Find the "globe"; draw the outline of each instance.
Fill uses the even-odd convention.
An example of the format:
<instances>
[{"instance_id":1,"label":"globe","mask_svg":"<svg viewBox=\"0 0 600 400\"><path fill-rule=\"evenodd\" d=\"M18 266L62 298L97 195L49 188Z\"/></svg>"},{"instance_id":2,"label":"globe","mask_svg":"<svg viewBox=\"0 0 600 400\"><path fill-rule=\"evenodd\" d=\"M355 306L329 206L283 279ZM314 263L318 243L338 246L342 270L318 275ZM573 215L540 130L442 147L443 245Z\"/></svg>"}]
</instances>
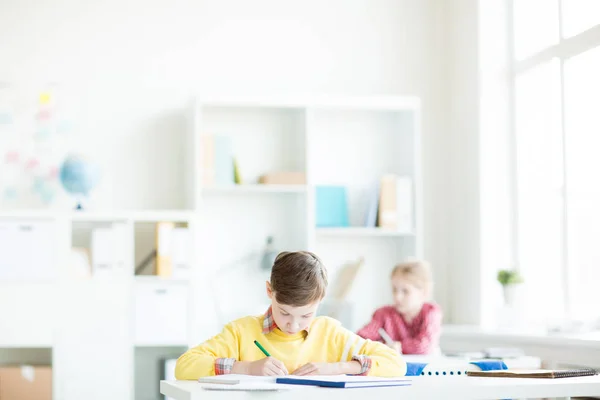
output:
<instances>
[{"instance_id":1,"label":"globe","mask_svg":"<svg viewBox=\"0 0 600 400\"><path fill-rule=\"evenodd\" d=\"M98 183L100 176L100 172L98 166L92 163L82 156L77 154L71 154L66 157L61 166L59 171L60 181L65 190L77 199L77 205L76 209L81 209L83 208L81 203L83 199L88 197L90 192Z\"/></svg>"}]
</instances>

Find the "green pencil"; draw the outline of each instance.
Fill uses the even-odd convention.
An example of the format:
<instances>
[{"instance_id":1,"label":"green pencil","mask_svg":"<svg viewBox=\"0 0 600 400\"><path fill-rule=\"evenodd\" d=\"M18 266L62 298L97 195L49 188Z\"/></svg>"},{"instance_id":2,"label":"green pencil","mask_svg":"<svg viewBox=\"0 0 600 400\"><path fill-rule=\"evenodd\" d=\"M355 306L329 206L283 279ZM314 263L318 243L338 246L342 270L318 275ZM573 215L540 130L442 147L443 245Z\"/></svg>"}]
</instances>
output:
<instances>
[{"instance_id":1,"label":"green pencil","mask_svg":"<svg viewBox=\"0 0 600 400\"><path fill-rule=\"evenodd\" d=\"M257 340L254 340L254 344L266 355L264 356L270 357L270 355L264 348Z\"/></svg>"}]
</instances>

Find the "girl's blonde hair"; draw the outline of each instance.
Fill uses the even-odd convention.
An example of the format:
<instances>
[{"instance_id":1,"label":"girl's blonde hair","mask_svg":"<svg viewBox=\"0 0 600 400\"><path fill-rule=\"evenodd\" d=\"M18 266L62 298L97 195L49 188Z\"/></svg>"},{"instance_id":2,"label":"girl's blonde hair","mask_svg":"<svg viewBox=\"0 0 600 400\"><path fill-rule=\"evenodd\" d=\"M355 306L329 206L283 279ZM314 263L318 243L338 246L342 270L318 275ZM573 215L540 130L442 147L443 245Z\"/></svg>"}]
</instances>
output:
<instances>
[{"instance_id":1,"label":"girl's blonde hair","mask_svg":"<svg viewBox=\"0 0 600 400\"><path fill-rule=\"evenodd\" d=\"M431 294L433 286L433 280L431 270L429 263L423 260L414 260L416 261L403 262L396 265L393 269L391 275L391 279L399 275L403 278L408 280L416 286L424 290L428 297Z\"/></svg>"}]
</instances>

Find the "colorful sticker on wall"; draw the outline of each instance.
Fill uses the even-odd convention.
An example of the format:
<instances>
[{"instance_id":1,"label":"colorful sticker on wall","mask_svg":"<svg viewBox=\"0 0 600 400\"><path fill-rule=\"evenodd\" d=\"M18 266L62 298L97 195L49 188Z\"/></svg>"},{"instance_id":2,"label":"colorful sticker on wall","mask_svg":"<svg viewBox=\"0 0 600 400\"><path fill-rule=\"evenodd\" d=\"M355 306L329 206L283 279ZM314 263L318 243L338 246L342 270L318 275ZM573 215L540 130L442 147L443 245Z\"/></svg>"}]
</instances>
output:
<instances>
[{"instance_id":1,"label":"colorful sticker on wall","mask_svg":"<svg viewBox=\"0 0 600 400\"><path fill-rule=\"evenodd\" d=\"M72 123L68 105L62 89L59 85L50 85L46 88L32 92L18 87L0 84L0 151L0 208L3 204L8 206L29 207L46 206L52 204L60 191L60 182L58 178L59 167L65 157L71 150L71 142Z\"/></svg>"}]
</instances>

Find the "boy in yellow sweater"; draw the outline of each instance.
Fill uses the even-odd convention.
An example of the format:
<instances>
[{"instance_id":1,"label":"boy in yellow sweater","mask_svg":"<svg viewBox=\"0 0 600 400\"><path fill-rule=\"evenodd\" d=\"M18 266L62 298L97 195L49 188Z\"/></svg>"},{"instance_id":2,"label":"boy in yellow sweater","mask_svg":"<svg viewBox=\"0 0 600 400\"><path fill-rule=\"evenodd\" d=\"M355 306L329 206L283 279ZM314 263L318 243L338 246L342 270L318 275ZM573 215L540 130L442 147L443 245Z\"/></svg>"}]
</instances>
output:
<instances>
[{"instance_id":1,"label":"boy in yellow sweater","mask_svg":"<svg viewBox=\"0 0 600 400\"><path fill-rule=\"evenodd\" d=\"M177 361L175 373L177 380L194 380L204 376L227 374L268 375L331 375L346 374L384 376L403 376L406 371L406 364L398 353L381 343L364 339L342 327L338 321L327 317L315 317L317 309L325 295L328 282L326 268L314 253L303 252L283 252L278 255L273 265L270 280L266 285L267 294L271 300L271 305L264 315L244 317L226 325L221 333L183 354ZM256 339L271 356L267 358L254 343Z\"/></svg>"}]
</instances>

